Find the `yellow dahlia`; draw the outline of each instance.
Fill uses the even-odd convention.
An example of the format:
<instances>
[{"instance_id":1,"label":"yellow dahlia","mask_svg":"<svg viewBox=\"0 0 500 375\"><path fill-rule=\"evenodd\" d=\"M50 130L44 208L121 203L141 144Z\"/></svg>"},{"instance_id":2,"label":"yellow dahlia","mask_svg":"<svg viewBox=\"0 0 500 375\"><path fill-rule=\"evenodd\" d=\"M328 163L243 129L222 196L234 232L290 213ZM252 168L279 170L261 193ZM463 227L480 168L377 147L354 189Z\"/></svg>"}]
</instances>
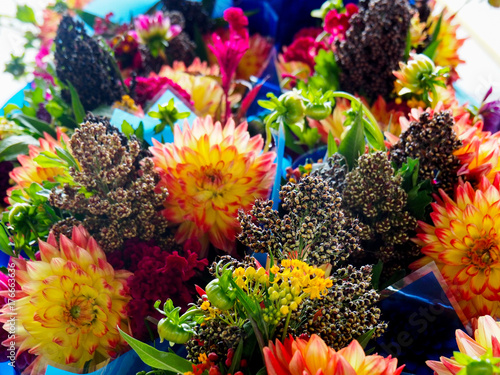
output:
<instances>
[{"instance_id":1,"label":"yellow dahlia","mask_svg":"<svg viewBox=\"0 0 500 375\"><path fill-rule=\"evenodd\" d=\"M37 157L41 152L47 151L55 153L57 147L62 147L61 141L68 145L69 140L68 136L59 129L57 131L57 141L46 132L44 138L39 139L40 146L30 145L29 148L29 155L18 155L18 161L21 165L20 167L16 167L9 175L16 185L9 189L7 192L9 196L13 190L28 188L32 183L41 183L45 181L55 182L55 177L65 174L65 168L52 167L48 168L42 167L36 162L33 159Z\"/></svg>"},{"instance_id":2,"label":"yellow dahlia","mask_svg":"<svg viewBox=\"0 0 500 375\"><path fill-rule=\"evenodd\" d=\"M314 334L308 341L298 338L293 339L291 336L282 343L276 339L275 345L269 341L269 346L264 348L263 352L268 375L335 375L339 374L346 375L400 375L404 366L397 367L397 358L385 358L376 354L367 356L358 341L354 340L346 347L337 352L326 345L320 337Z\"/></svg>"},{"instance_id":3,"label":"yellow dahlia","mask_svg":"<svg viewBox=\"0 0 500 375\"><path fill-rule=\"evenodd\" d=\"M490 315L479 317L475 323L474 339L461 330L456 330L456 339L459 350L451 359L442 356L439 361L426 361L427 365L438 375L477 374L493 374L493 368L496 374L500 372L500 323L495 321Z\"/></svg>"},{"instance_id":4,"label":"yellow dahlia","mask_svg":"<svg viewBox=\"0 0 500 375\"><path fill-rule=\"evenodd\" d=\"M500 174L498 174L492 183L483 176L475 190L469 182L462 183L457 187L454 201L441 190L437 202L432 204L433 211L431 215L434 226L419 221L420 232L414 241L422 247L421 251L426 257L413 263L411 267L416 269L434 260L450 286L465 314L469 318L488 314L500 317Z\"/></svg>"},{"instance_id":5,"label":"yellow dahlia","mask_svg":"<svg viewBox=\"0 0 500 375\"><path fill-rule=\"evenodd\" d=\"M59 245L53 234L49 235L48 242L39 241L41 261L26 261L22 259L12 259L16 265L16 279L22 289L16 295L15 310L17 320L16 345L18 349L18 355L26 350L38 356L33 365L33 373L44 373L43 369L46 359L81 371L88 360L96 364L105 359L116 356L123 350L124 344L118 331L117 327L128 331L127 318L125 311L129 298L126 282L131 273L123 270L115 271L107 261L104 252L82 226L73 228L72 240L61 234ZM10 316L10 306L6 305L2 310L1 321L6 322ZM8 321L3 328L8 329Z\"/></svg>"},{"instance_id":6,"label":"yellow dahlia","mask_svg":"<svg viewBox=\"0 0 500 375\"><path fill-rule=\"evenodd\" d=\"M175 67L176 69L164 66L158 75L162 77L167 77L183 88L190 96L195 108L197 116L203 117L208 115L214 117L218 112L224 93L222 87L216 77L203 75L197 75L189 73L189 70L195 68L192 66L186 68L184 64L177 64ZM241 100L241 96L237 94L230 95L230 103L235 104ZM217 72L217 69L205 68L201 64L196 67L211 72Z\"/></svg>"},{"instance_id":7,"label":"yellow dahlia","mask_svg":"<svg viewBox=\"0 0 500 375\"><path fill-rule=\"evenodd\" d=\"M193 237L199 239L205 247L210 242L215 246L228 252L233 249L236 234L239 229L237 214L240 209L249 210L256 198L266 198L273 181L276 165L272 163L276 155L271 152L262 153L263 140L260 135L251 138L247 130L247 124L243 123L236 127L233 120L229 120L223 130L219 122L214 123L211 117L195 119L191 129L186 121L182 131L177 125L174 131L174 142L165 144L154 141L152 149L153 159L161 177L160 186L166 186L170 194L165 203L164 215L171 223L180 224L176 236L177 241L182 242Z\"/></svg>"},{"instance_id":8,"label":"yellow dahlia","mask_svg":"<svg viewBox=\"0 0 500 375\"><path fill-rule=\"evenodd\" d=\"M441 25L437 37L440 42L438 46L433 60L435 64L444 67L449 67L451 70L451 79L454 80L459 77L456 71L456 67L460 64L465 62L459 58L458 51L465 41L465 39L458 39L457 32L459 25L453 24L454 16L447 16L444 12L443 14ZM428 20L428 31L429 35L432 35L438 23L440 15L430 16Z\"/></svg>"}]
</instances>

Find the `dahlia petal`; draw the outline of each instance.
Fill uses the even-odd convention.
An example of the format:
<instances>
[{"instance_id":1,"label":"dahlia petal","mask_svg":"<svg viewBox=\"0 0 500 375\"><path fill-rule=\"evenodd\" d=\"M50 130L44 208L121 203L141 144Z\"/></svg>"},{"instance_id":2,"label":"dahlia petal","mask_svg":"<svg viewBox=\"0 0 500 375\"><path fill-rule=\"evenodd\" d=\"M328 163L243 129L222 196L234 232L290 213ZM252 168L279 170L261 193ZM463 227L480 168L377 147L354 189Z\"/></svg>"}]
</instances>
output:
<instances>
[{"instance_id":1,"label":"dahlia petal","mask_svg":"<svg viewBox=\"0 0 500 375\"><path fill-rule=\"evenodd\" d=\"M474 340L461 330L456 330L456 336L457 344L461 353L464 353L472 357L479 357L485 353L487 350L480 345Z\"/></svg>"},{"instance_id":2,"label":"dahlia petal","mask_svg":"<svg viewBox=\"0 0 500 375\"><path fill-rule=\"evenodd\" d=\"M444 263L448 265L452 265L456 266L464 264L467 264L468 260L468 259L465 252L459 250L447 249L439 254L438 259Z\"/></svg>"},{"instance_id":3,"label":"dahlia petal","mask_svg":"<svg viewBox=\"0 0 500 375\"><path fill-rule=\"evenodd\" d=\"M473 293L480 295L481 294L485 291L488 284L488 279L484 272L483 271L479 271L478 273L471 278L470 287Z\"/></svg>"},{"instance_id":4,"label":"dahlia petal","mask_svg":"<svg viewBox=\"0 0 500 375\"><path fill-rule=\"evenodd\" d=\"M459 272L456 273L454 278L453 280L454 284L461 285L465 284L469 279L469 276L466 271L468 269L464 268L461 268Z\"/></svg>"},{"instance_id":5,"label":"dahlia petal","mask_svg":"<svg viewBox=\"0 0 500 375\"><path fill-rule=\"evenodd\" d=\"M291 375L303 375L303 372L307 369L306 364L302 355L300 351L298 349L293 355L291 360L290 361L289 366L289 370Z\"/></svg>"},{"instance_id":6,"label":"dahlia petal","mask_svg":"<svg viewBox=\"0 0 500 375\"><path fill-rule=\"evenodd\" d=\"M64 293L60 290L56 288L50 287L42 290L42 294L45 299L49 302L60 303L64 303L65 299L64 297Z\"/></svg>"},{"instance_id":7,"label":"dahlia petal","mask_svg":"<svg viewBox=\"0 0 500 375\"><path fill-rule=\"evenodd\" d=\"M446 369L450 371L452 374L456 374L465 366L458 364L455 360L446 358L444 357L439 358L441 359L442 363Z\"/></svg>"},{"instance_id":8,"label":"dahlia petal","mask_svg":"<svg viewBox=\"0 0 500 375\"><path fill-rule=\"evenodd\" d=\"M51 259L55 257L59 257L60 253L56 246L50 245L49 243L39 240L39 245L40 253L42 261L46 262L50 262Z\"/></svg>"},{"instance_id":9,"label":"dahlia petal","mask_svg":"<svg viewBox=\"0 0 500 375\"><path fill-rule=\"evenodd\" d=\"M485 348L492 348L492 340L493 338L497 339L497 344L500 337L500 328L495 320L491 316L487 315L485 316L479 317L478 322L478 327L475 331L474 336L478 344Z\"/></svg>"}]
</instances>

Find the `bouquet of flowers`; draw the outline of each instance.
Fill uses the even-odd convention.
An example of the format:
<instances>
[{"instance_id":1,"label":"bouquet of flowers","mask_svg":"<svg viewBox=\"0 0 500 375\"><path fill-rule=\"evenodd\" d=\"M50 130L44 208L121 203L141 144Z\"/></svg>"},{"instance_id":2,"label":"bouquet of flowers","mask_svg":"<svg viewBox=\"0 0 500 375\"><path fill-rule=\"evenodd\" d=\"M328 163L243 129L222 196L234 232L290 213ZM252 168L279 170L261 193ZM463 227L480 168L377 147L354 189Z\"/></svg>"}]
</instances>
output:
<instances>
[{"instance_id":1,"label":"bouquet of flowers","mask_svg":"<svg viewBox=\"0 0 500 375\"><path fill-rule=\"evenodd\" d=\"M397 375L405 371L421 374L500 374L500 162L500 101L489 100L491 89L477 108L458 102L454 88L461 45L454 16L429 1L388 0L326 1L319 7L296 0L307 12L291 31L286 6L281 1L245 0L225 7L218 1L163 0L127 21L89 12L87 1L57 1L45 8L41 22L27 5L17 7L16 21L30 24L25 48L37 50L34 63L15 55L5 69L18 76L33 75L22 102L6 104L0 122L1 197L0 248L6 255L1 281L0 319L9 365L24 374L49 374L53 367L76 373L90 373L122 360L130 348L140 357L140 371L122 369L119 373L205 375L344 374ZM443 310L447 318L439 337L424 336L425 345L416 343L430 323L441 324ZM426 306L407 317L404 297ZM158 340L174 346L167 350ZM436 283L428 282L429 269Z\"/></svg>"}]
</instances>

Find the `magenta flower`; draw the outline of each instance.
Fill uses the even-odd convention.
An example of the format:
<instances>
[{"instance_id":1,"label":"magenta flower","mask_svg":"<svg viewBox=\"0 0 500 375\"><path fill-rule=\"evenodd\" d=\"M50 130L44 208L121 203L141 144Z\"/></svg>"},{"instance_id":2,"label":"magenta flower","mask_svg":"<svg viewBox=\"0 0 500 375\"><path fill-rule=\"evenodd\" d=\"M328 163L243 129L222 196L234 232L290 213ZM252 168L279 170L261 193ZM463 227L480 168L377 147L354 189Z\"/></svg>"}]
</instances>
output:
<instances>
[{"instance_id":1,"label":"magenta flower","mask_svg":"<svg viewBox=\"0 0 500 375\"><path fill-rule=\"evenodd\" d=\"M324 30L332 36L331 41L337 38L342 40L345 38L345 34L350 26L350 19L354 14L358 12L358 7L353 4L346 4L346 13L340 13L336 10L331 10L326 14L324 22Z\"/></svg>"},{"instance_id":2,"label":"magenta flower","mask_svg":"<svg viewBox=\"0 0 500 375\"><path fill-rule=\"evenodd\" d=\"M229 40L223 41L217 33L212 34L213 45L208 46L214 54L219 64L222 78L222 87L226 97L225 119L223 123L229 118L230 114L229 92L231 84L236 72L238 66L243 56L249 48L249 35L244 23L248 24L248 20L240 8L229 8L224 13L224 18L229 24Z\"/></svg>"},{"instance_id":3,"label":"magenta flower","mask_svg":"<svg viewBox=\"0 0 500 375\"><path fill-rule=\"evenodd\" d=\"M151 16L145 15L141 15L134 21L135 31L140 42L146 45L154 56L158 56L158 54L162 52L164 47L168 44L167 42L179 34L183 29L178 25L172 25L169 17L164 15L162 12L158 11L157 13Z\"/></svg>"},{"instance_id":4,"label":"magenta flower","mask_svg":"<svg viewBox=\"0 0 500 375\"><path fill-rule=\"evenodd\" d=\"M500 130L500 100L497 100L486 103L487 98L490 96L493 90L490 88L484 98L481 106L478 113L483 119L484 125L483 130L488 132L494 133Z\"/></svg>"}]
</instances>

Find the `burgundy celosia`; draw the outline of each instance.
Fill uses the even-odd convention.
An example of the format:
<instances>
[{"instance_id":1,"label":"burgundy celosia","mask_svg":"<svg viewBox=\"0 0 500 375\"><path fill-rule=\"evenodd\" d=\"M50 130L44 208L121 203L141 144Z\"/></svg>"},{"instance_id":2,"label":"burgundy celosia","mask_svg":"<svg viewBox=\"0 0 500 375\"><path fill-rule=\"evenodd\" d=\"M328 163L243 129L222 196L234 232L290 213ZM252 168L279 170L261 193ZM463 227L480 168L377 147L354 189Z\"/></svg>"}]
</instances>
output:
<instances>
[{"instance_id":1,"label":"burgundy celosia","mask_svg":"<svg viewBox=\"0 0 500 375\"><path fill-rule=\"evenodd\" d=\"M130 319L133 336L142 340L150 339L145 320L149 316L159 320L163 316L153 307L156 300L164 301L169 298L173 300L175 306L187 307L188 303L193 302L194 284L188 282L195 274L197 270L203 270L208 264L207 259L199 260L196 252L185 250L185 256L180 255L177 251L171 252L162 250L151 241L143 242L137 239L133 239L125 242L123 250L112 253L108 256L109 262L116 268L125 268L135 274L127 280L132 299L128 305L128 314ZM154 330L154 326L149 323Z\"/></svg>"}]
</instances>

